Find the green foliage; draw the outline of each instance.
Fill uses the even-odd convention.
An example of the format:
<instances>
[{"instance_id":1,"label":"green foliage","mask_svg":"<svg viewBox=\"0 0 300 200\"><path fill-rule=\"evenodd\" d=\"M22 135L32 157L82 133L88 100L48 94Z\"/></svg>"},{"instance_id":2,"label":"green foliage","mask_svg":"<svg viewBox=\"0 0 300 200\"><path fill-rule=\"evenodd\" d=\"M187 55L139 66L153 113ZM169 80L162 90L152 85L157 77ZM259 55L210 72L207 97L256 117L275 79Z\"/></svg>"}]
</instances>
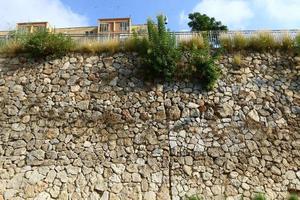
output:
<instances>
[{"instance_id":1,"label":"green foliage","mask_svg":"<svg viewBox=\"0 0 300 200\"><path fill-rule=\"evenodd\" d=\"M188 49L184 48L180 50L184 53L182 53L186 59L187 61L187 66L182 69L179 68L178 73L182 76L189 78L195 78L201 82L205 88L205 89L210 90L214 87L217 81L220 76L221 72L220 68L215 64L216 56L213 56L207 39L205 37L204 39L204 47L202 48L196 48L192 46L192 48Z\"/></svg>"},{"instance_id":2,"label":"green foliage","mask_svg":"<svg viewBox=\"0 0 300 200\"><path fill-rule=\"evenodd\" d=\"M134 52L138 52L142 55L144 55L146 54L149 47L149 40L144 36L140 36L136 33L134 33L132 37L128 39L124 42L123 47L124 51Z\"/></svg>"},{"instance_id":3,"label":"green foliage","mask_svg":"<svg viewBox=\"0 0 300 200\"><path fill-rule=\"evenodd\" d=\"M297 194L291 194L288 199L289 200L299 200L299 198Z\"/></svg>"},{"instance_id":4,"label":"green foliage","mask_svg":"<svg viewBox=\"0 0 300 200\"><path fill-rule=\"evenodd\" d=\"M202 200L202 198L197 195L193 195L193 196L188 197L185 199L190 200Z\"/></svg>"},{"instance_id":5,"label":"green foliage","mask_svg":"<svg viewBox=\"0 0 300 200\"><path fill-rule=\"evenodd\" d=\"M174 74L176 67L177 61L179 60L180 56L178 49L176 47L176 41L174 36L167 30L165 26L164 17L161 15L157 17L157 26L150 18L147 23L148 27L148 43L146 47L139 50L140 56L141 54L144 69L148 78L160 77L169 80L171 80ZM142 40L142 44L146 44L146 40Z\"/></svg>"},{"instance_id":6,"label":"green foliage","mask_svg":"<svg viewBox=\"0 0 300 200\"><path fill-rule=\"evenodd\" d=\"M201 13L196 12L194 13L189 14L189 18L191 21L187 24L191 27L192 31L209 31L214 30L212 31L221 30L226 30L228 29L227 26L223 25L222 24L220 21L216 21L216 19L212 17L213 18L211 18L205 14L201 14Z\"/></svg>"},{"instance_id":7,"label":"green foliage","mask_svg":"<svg viewBox=\"0 0 300 200\"><path fill-rule=\"evenodd\" d=\"M68 52L72 51L71 50L74 46L74 44L71 38L63 35L64 34L56 34L50 33L46 31L38 31L28 35L24 44L24 49L31 57L36 58L40 58L44 57L49 56L57 57L62 56Z\"/></svg>"},{"instance_id":8,"label":"green foliage","mask_svg":"<svg viewBox=\"0 0 300 200\"><path fill-rule=\"evenodd\" d=\"M255 195L253 200L266 200L266 198L264 194L260 193Z\"/></svg>"},{"instance_id":9,"label":"green foliage","mask_svg":"<svg viewBox=\"0 0 300 200\"><path fill-rule=\"evenodd\" d=\"M298 53L300 53L300 34L298 34L295 39L295 46Z\"/></svg>"}]
</instances>

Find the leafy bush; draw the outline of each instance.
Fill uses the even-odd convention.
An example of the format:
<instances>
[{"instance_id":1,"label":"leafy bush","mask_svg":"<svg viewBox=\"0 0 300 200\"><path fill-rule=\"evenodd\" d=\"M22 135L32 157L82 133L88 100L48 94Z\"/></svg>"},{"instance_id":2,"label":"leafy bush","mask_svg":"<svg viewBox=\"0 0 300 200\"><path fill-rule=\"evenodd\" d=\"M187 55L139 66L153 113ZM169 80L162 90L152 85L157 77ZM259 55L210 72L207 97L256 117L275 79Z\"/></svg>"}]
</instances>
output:
<instances>
[{"instance_id":1,"label":"leafy bush","mask_svg":"<svg viewBox=\"0 0 300 200\"><path fill-rule=\"evenodd\" d=\"M146 75L151 78L158 77L165 78L163 79L171 80L174 74L176 67L177 61L179 60L180 56L178 49L176 47L176 41L174 36L167 30L165 26L164 17L161 15L156 18L158 22L156 26L150 18L147 23L148 27L148 39L149 45L145 48L140 50L140 54L142 58L142 62Z\"/></svg>"},{"instance_id":2,"label":"leafy bush","mask_svg":"<svg viewBox=\"0 0 300 200\"><path fill-rule=\"evenodd\" d=\"M266 200L266 198L264 194L260 193L258 195L257 193L254 197L254 200Z\"/></svg>"},{"instance_id":3,"label":"leafy bush","mask_svg":"<svg viewBox=\"0 0 300 200\"><path fill-rule=\"evenodd\" d=\"M142 55L144 55L146 54L149 47L149 43L148 39L144 36L139 37L137 34L134 34L133 37L130 38L126 40L125 41L123 45L123 50L125 51L134 52L138 52Z\"/></svg>"},{"instance_id":4,"label":"leafy bush","mask_svg":"<svg viewBox=\"0 0 300 200\"><path fill-rule=\"evenodd\" d=\"M291 194L288 199L289 200L299 200L299 198L297 194Z\"/></svg>"},{"instance_id":5,"label":"leafy bush","mask_svg":"<svg viewBox=\"0 0 300 200\"><path fill-rule=\"evenodd\" d=\"M71 38L63 35L64 34L56 34L50 33L47 31L38 31L28 35L28 37L25 42L24 47L24 49L31 57L38 58L49 56L57 57L65 54L68 52L70 52L73 47L74 44Z\"/></svg>"},{"instance_id":6,"label":"leafy bush","mask_svg":"<svg viewBox=\"0 0 300 200\"><path fill-rule=\"evenodd\" d=\"M182 54L185 58L187 63L181 65L182 69L180 67L177 71L178 74L182 77L182 76L188 78L195 78L201 82L205 88L205 89L210 90L214 87L220 75L221 70L219 68L215 63L216 57L211 54L211 50L207 38L204 38L203 48L194 48L192 45L190 49L187 49L185 45L184 48L181 48Z\"/></svg>"}]
</instances>

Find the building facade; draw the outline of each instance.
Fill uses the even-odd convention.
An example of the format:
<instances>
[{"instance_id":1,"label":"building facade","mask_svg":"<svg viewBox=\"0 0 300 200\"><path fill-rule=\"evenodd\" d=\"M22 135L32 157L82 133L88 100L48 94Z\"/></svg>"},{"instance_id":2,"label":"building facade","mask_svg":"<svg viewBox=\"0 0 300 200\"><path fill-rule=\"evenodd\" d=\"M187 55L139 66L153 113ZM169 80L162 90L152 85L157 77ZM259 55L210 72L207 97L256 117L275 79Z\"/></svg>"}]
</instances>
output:
<instances>
[{"instance_id":1,"label":"building facade","mask_svg":"<svg viewBox=\"0 0 300 200\"><path fill-rule=\"evenodd\" d=\"M27 22L23 23L17 23L16 28L16 30L22 32L33 33L35 31L42 30L46 30L51 32L52 30L52 29L49 24L48 22Z\"/></svg>"},{"instance_id":2,"label":"building facade","mask_svg":"<svg viewBox=\"0 0 300 200\"><path fill-rule=\"evenodd\" d=\"M127 34L131 32L131 18L108 18L104 19L98 19L98 34L124 34L128 33Z\"/></svg>"},{"instance_id":3,"label":"building facade","mask_svg":"<svg viewBox=\"0 0 300 200\"><path fill-rule=\"evenodd\" d=\"M108 35L129 34L134 32L137 33L147 33L147 24L133 25L130 17L125 18L106 18L98 19L97 26L76 27L58 28L52 28L48 22L32 22L16 23L16 31L21 32L32 33L39 30L46 30L53 33L61 33L71 35ZM7 31L0 31L0 36L4 36L10 33Z\"/></svg>"}]
</instances>

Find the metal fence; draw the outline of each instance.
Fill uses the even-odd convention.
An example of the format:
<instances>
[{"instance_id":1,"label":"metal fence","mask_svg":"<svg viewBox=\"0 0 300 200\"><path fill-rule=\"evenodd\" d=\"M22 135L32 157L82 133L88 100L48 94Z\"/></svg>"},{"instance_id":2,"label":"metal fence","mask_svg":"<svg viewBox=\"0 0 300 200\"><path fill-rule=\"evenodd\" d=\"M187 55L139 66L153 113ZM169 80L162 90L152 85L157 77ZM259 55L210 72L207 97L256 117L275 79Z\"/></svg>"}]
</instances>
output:
<instances>
[{"instance_id":1,"label":"metal fence","mask_svg":"<svg viewBox=\"0 0 300 200\"><path fill-rule=\"evenodd\" d=\"M225 35L228 37L233 37L238 34L240 34L246 37L250 37L258 33L260 33L263 31L254 30L245 30L243 31L219 31L197 32L171 32L175 37L177 42L184 40L188 40L195 36L200 35L205 35L210 43L213 47L219 47L220 43L220 36ZM112 40L123 41L133 36L133 34L102 34L98 35L67 35L69 36L73 39L78 42L95 42L93 41L103 42ZM297 36L296 35L300 34L300 30L299 30L293 29L295 30L276 30L264 31L272 35L275 39L275 40L279 40L284 36L288 35L289 36L293 39ZM146 36L146 34L141 34L143 35L138 35L141 36Z\"/></svg>"},{"instance_id":2,"label":"metal fence","mask_svg":"<svg viewBox=\"0 0 300 200\"><path fill-rule=\"evenodd\" d=\"M177 42L190 39L195 36L200 35L198 34L205 35L212 46L216 48L220 46L220 37L221 35L225 35L229 37L234 37L234 35L239 34L243 35L246 37L250 37L262 31L254 30L246 30L242 31L219 31L197 32L171 32L173 33L175 37ZM124 41L129 38L130 38L134 35L132 34L121 34L112 33L108 34L96 34L92 35L76 34L69 34L70 37L79 43L90 42L102 42L115 40L118 41ZM292 29L294 30L273 30L263 31L269 33L276 39L279 39L286 35L288 35L292 38L296 38L296 35L300 34L300 30L296 29ZM6 36L0 36L0 42L6 41L12 38L12 37L8 35ZM140 37L145 36L147 35L145 34L141 34Z\"/></svg>"}]
</instances>

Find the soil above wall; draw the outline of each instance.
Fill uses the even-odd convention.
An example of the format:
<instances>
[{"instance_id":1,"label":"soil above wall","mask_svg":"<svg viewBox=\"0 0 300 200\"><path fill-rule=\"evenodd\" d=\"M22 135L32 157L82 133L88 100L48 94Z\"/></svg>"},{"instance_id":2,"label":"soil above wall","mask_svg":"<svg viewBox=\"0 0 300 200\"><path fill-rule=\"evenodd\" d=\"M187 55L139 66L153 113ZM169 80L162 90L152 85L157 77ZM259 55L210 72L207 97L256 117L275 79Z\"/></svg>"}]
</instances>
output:
<instances>
[{"instance_id":1,"label":"soil above wall","mask_svg":"<svg viewBox=\"0 0 300 200\"><path fill-rule=\"evenodd\" d=\"M285 199L290 191L300 191L300 58L282 53L245 53L239 66L234 63L233 55L222 55L218 62L223 74L215 89L209 92L203 91L200 84L187 82L157 83L148 83L139 78L136 54L119 54L111 56L99 55L70 55L59 59L36 62L30 61L21 56L0 58L0 199L117 199L178 200L188 195L198 194L208 199L224 198L231 199L249 199L256 192L265 192L269 199Z\"/></svg>"}]
</instances>

